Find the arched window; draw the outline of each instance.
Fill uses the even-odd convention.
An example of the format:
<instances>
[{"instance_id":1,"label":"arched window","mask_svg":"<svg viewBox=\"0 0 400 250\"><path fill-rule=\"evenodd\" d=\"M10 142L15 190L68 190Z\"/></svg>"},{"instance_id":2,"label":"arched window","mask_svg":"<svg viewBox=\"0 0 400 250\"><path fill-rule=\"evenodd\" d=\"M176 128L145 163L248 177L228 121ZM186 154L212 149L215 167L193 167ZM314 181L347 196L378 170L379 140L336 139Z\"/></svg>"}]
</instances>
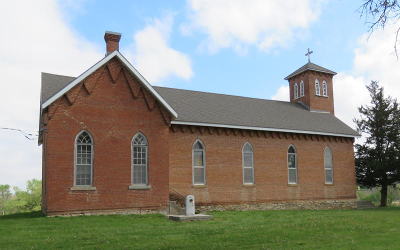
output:
<instances>
[{"instance_id":1,"label":"arched window","mask_svg":"<svg viewBox=\"0 0 400 250\"><path fill-rule=\"evenodd\" d=\"M205 183L205 153L204 146L200 140L196 140L196 141L193 145L192 151L193 167L193 184L196 185L204 185Z\"/></svg>"},{"instance_id":2,"label":"arched window","mask_svg":"<svg viewBox=\"0 0 400 250\"><path fill-rule=\"evenodd\" d=\"M300 97L303 97L304 95L304 83L302 80L300 83Z\"/></svg>"},{"instance_id":3,"label":"arched window","mask_svg":"<svg viewBox=\"0 0 400 250\"><path fill-rule=\"evenodd\" d=\"M325 179L325 183L328 184L333 184L333 167L332 152L330 148L328 147L326 147L324 151L324 161Z\"/></svg>"},{"instance_id":4,"label":"arched window","mask_svg":"<svg viewBox=\"0 0 400 250\"><path fill-rule=\"evenodd\" d=\"M138 133L133 137L132 142L132 184L135 185L147 185L148 179L148 145L146 137L141 133Z\"/></svg>"},{"instance_id":5,"label":"arched window","mask_svg":"<svg viewBox=\"0 0 400 250\"><path fill-rule=\"evenodd\" d=\"M92 138L88 132L82 131L77 135L75 142L75 171L74 186L92 186L92 176L93 170L92 172L93 160L93 142Z\"/></svg>"},{"instance_id":6,"label":"arched window","mask_svg":"<svg viewBox=\"0 0 400 250\"><path fill-rule=\"evenodd\" d=\"M288 158L287 156L288 162L288 183L291 184L297 184L297 158L296 151L295 147L291 145L288 149Z\"/></svg>"},{"instance_id":7,"label":"arched window","mask_svg":"<svg viewBox=\"0 0 400 250\"><path fill-rule=\"evenodd\" d=\"M315 95L319 96L321 95L320 91L321 92L320 88L320 84L317 78L315 81Z\"/></svg>"},{"instance_id":8,"label":"arched window","mask_svg":"<svg viewBox=\"0 0 400 250\"><path fill-rule=\"evenodd\" d=\"M243 147L242 150L243 173L243 183L246 184L254 184L254 168L253 153L253 149L250 143L246 142Z\"/></svg>"},{"instance_id":9,"label":"arched window","mask_svg":"<svg viewBox=\"0 0 400 250\"><path fill-rule=\"evenodd\" d=\"M323 81L322 86L322 95L324 96L328 96L327 84L326 81Z\"/></svg>"},{"instance_id":10,"label":"arched window","mask_svg":"<svg viewBox=\"0 0 400 250\"><path fill-rule=\"evenodd\" d=\"M294 99L297 99L299 96L298 89L298 85L296 82L294 85Z\"/></svg>"}]
</instances>

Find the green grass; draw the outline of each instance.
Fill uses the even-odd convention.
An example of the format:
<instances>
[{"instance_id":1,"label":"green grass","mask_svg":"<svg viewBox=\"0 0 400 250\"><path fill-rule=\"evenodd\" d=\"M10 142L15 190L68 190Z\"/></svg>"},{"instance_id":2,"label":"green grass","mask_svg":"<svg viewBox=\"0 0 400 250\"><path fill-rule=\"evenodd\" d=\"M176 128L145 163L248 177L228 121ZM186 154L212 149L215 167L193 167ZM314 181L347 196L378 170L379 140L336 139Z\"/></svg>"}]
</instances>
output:
<instances>
[{"instance_id":1,"label":"green grass","mask_svg":"<svg viewBox=\"0 0 400 250\"><path fill-rule=\"evenodd\" d=\"M76 248L99 249L400 249L400 208L388 208L386 209L358 210L294 211L275 211L213 212L214 219L210 221L186 222L171 222L161 215L120 215L65 217L43 217L38 213L31 213L12 215L0 217L0 249L67 249Z\"/></svg>"}]
</instances>

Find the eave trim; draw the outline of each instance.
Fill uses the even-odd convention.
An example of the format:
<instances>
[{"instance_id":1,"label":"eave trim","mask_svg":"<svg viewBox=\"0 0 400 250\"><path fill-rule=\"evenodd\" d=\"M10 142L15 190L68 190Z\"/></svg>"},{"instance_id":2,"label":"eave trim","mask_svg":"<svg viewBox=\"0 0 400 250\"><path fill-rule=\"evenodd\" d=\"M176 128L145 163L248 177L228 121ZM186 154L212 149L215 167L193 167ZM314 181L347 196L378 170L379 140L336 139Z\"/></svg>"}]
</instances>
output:
<instances>
[{"instance_id":1,"label":"eave trim","mask_svg":"<svg viewBox=\"0 0 400 250\"><path fill-rule=\"evenodd\" d=\"M330 72L322 70L312 69L307 68L299 72L295 73L293 73L284 78L284 80L289 80L289 79L302 73L309 70L310 71L312 71L324 73L332 75L336 75L337 73L332 71Z\"/></svg>"},{"instance_id":2,"label":"eave trim","mask_svg":"<svg viewBox=\"0 0 400 250\"><path fill-rule=\"evenodd\" d=\"M281 129L275 128L253 127L249 126L245 126L231 125L223 124L203 123L195 122L175 121L171 121L171 124L176 125L180 125L199 126L214 127L229 128L238 129L251 130L266 131L279 132L294 133L307 134L320 135L333 136L342 137L355 138L359 138L360 136L344 134L331 133L325 132L310 131L302 130Z\"/></svg>"}]
</instances>

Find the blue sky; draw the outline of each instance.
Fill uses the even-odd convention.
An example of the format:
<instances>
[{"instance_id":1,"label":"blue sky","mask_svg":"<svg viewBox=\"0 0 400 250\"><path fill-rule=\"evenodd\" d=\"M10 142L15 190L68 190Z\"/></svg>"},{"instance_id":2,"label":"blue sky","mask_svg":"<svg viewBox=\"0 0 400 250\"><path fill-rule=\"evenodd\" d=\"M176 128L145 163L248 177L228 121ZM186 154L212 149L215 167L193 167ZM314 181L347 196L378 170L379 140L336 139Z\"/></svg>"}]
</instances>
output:
<instances>
[{"instance_id":1,"label":"blue sky","mask_svg":"<svg viewBox=\"0 0 400 250\"><path fill-rule=\"evenodd\" d=\"M186 23L190 10L188 4L183 1L118 1L118 4L109 4L109 1L99 1L89 0L82 3L78 9L70 6L64 14L67 18L69 23L79 34L98 46L103 46L102 36L105 30L117 31L123 34L121 42L122 50L132 44L132 35L152 23L153 19L161 18L172 13L174 17L169 43L171 47L184 53L190 57L192 63L193 75L189 80L171 76L154 83L172 87L224 93L263 98L271 98L279 86L286 83L283 78L306 62L305 52L307 48L313 49L312 61L316 63L338 72L350 70L358 37L368 29L358 12L360 1L335 1L323 2L318 20L312 22L306 30L302 31L300 36L295 38L284 48L280 48L265 52L253 46L248 46L246 54L240 54L229 48L212 53L205 51L200 51L199 47L202 40L206 39L206 34L200 31L187 36L180 31L180 25ZM287 15L296 15L296 13L287 13Z\"/></svg>"},{"instance_id":2,"label":"blue sky","mask_svg":"<svg viewBox=\"0 0 400 250\"><path fill-rule=\"evenodd\" d=\"M13 0L2 3L2 14L0 18L0 69L2 76L0 87L0 127L11 127L34 133L38 130L40 86L40 73L45 72L77 76L103 57L105 53L104 32L108 30L122 33L121 51L152 84L156 85L269 99L288 100L289 94L287 83L283 78L307 62L305 55L307 48L313 49L312 61L339 73L334 78L335 115L352 127L352 118L357 117L357 107L368 102L368 94L364 86L372 80L379 80L389 94L396 98L400 97L400 64L394 54L395 29L400 23L391 23L383 30L378 30L370 36L366 25L358 10L363 1L327 0L181 0L158 1L52 0ZM41 179L41 150L35 138L28 140L19 133L0 129L0 184L6 183L23 188L26 181L33 178Z\"/></svg>"}]
</instances>

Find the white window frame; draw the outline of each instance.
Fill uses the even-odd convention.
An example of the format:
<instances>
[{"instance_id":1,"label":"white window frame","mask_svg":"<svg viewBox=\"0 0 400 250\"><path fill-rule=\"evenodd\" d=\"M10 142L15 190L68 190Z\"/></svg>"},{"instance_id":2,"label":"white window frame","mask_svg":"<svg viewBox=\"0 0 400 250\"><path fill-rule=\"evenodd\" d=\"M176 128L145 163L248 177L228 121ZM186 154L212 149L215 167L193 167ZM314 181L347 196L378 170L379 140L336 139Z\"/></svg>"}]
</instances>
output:
<instances>
[{"instance_id":1,"label":"white window frame","mask_svg":"<svg viewBox=\"0 0 400 250\"><path fill-rule=\"evenodd\" d=\"M196 139L194 143L192 145L192 184L195 185L206 185L206 152L204 144L200 139ZM195 166L194 163L194 153L195 151L194 146L198 143L200 143L202 147L203 165L204 166ZM203 169L204 173L204 176L203 183L195 183L195 171L193 171L197 168L199 168Z\"/></svg>"},{"instance_id":2,"label":"white window frame","mask_svg":"<svg viewBox=\"0 0 400 250\"><path fill-rule=\"evenodd\" d=\"M243 184L248 185L256 184L255 183L254 166L254 150L252 144L248 142L245 142L242 148L242 170L243 180ZM244 150L246 145L249 145L251 149L252 158L250 159L252 160L250 168L249 166L245 166L245 162L244 157L245 152ZM251 169L252 171L252 181L250 182L245 182L245 169ZM249 153L248 151L247 153Z\"/></svg>"},{"instance_id":3,"label":"white window frame","mask_svg":"<svg viewBox=\"0 0 400 250\"><path fill-rule=\"evenodd\" d=\"M320 96L321 94L321 88L320 83L318 79L316 79L315 82L315 95Z\"/></svg>"},{"instance_id":4,"label":"white window frame","mask_svg":"<svg viewBox=\"0 0 400 250\"><path fill-rule=\"evenodd\" d=\"M324 150L324 156L323 154L324 160L324 168L325 180L325 184L333 184L334 182L334 172L333 159L333 155L332 151L330 147L326 146ZM328 149L330 153L331 167L329 168L327 168L327 164L325 155L327 151ZM327 181L327 171L330 170L331 170L332 174L332 181L330 182Z\"/></svg>"},{"instance_id":5,"label":"white window frame","mask_svg":"<svg viewBox=\"0 0 400 250\"><path fill-rule=\"evenodd\" d=\"M303 97L304 95L304 83L303 79L300 83L300 97Z\"/></svg>"},{"instance_id":6,"label":"white window frame","mask_svg":"<svg viewBox=\"0 0 400 250\"><path fill-rule=\"evenodd\" d=\"M294 85L294 99L298 99L299 98L298 85L296 82Z\"/></svg>"},{"instance_id":7,"label":"white window frame","mask_svg":"<svg viewBox=\"0 0 400 250\"><path fill-rule=\"evenodd\" d=\"M288 184L290 184L294 185L298 184L298 166L297 151L296 147L293 145L289 145L289 146L286 152L287 154L287 160L288 178ZM295 158L295 168L289 168L289 155L293 155L294 154ZM290 169L295 169L296 179L296 181L294 182L290 182ZM295 153L289 153L289 150L292 146L295 152Z\"/></svg>"},{"instance_id":8,"label":"white window frame","mask_svg":"<svg viewBox=\"0 0 400 250\"><path fill-rule=\"evenodd\" d=\"M147 137L141 132L137 132L132 138L131 143L131 185L134 186L148 186L149 182L149 155L149 145ZM145 183L134 183L134 147L136 146L145 147L146 149L146 163L145 170L146 176ZM139 136L139 135L143 136L145 140L146 144L147 145L144 145L134 144L135 138Z\"/></svg>"},{"instance_id":9,"label":"white window frame","mask_svg":"<svg viewBox=\"0 0 400 250\"><path fill-rule=\"evenodd\" d=\"M322 95L326 97L328 96L327 82L324 80L322 83Z\"/></svg>"},{"instance_id":10,"label":"white window frame","mask_svg":"<svg viewBox=\"0 0 400 250\"><path fill-rule=\"evenodd\" d=\"M93 177L94 149L94 142L93 137L90 132L86 130L81 130L76 136L74 142L74 171L73 182L73 186L78 187L92 187L93 185ZM77 185L76 181L77 173L77 163L78 145L77 141L81 134L84 134L82 133L87 133L90 138L91 142L92 143L86 145L91 145L91 159L90 170L91 168L90 175L90 184L88 185Z\"/></svg>"}]
</instances>

